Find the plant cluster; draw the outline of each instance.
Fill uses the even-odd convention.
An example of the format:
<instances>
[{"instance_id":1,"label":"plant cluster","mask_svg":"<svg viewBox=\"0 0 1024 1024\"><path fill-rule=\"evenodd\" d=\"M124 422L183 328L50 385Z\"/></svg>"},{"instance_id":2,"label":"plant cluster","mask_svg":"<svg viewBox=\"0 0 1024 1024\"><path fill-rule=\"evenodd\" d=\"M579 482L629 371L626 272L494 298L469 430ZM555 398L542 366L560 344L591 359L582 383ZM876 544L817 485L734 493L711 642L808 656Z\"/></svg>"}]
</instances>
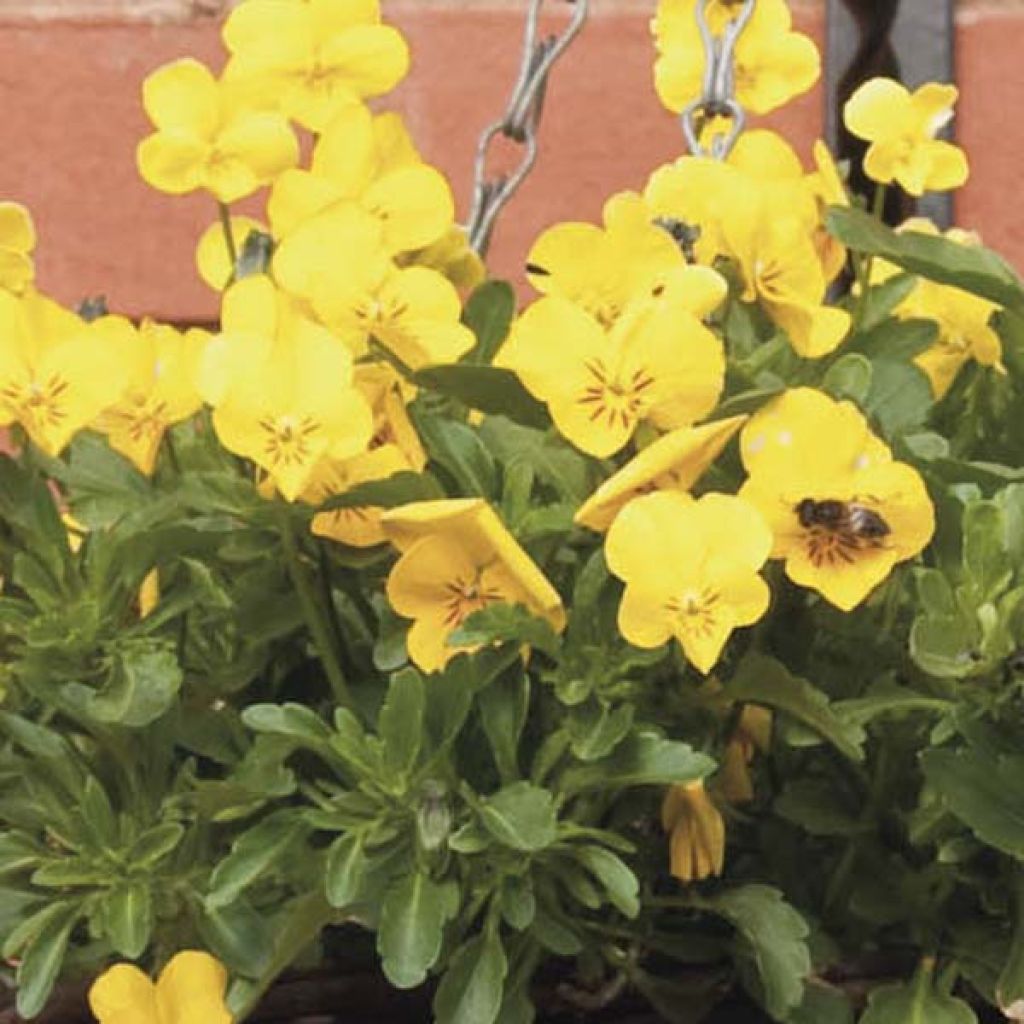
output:
<instances>
[{"instance_id":1,"label":"plant cluster","mask_svg":"<svg viewBox=\"0 0 1024 1024\"><path fill-rule=\"evenodd\" d=\"M530 1024L537 976L560 978L562 998L583 1009L637 993L668 1021L699 1021L739 986L774 1020L794 1024L969 1024L986 1003L1024 1020L1024 468L1024 285L977 237L913 221L894 232L879 220L886 189L950 190L967 180L965 153L938 137L957 97L952 86L867 82L846 106L847 127L870 144L864 170L878 185L871 214L820 142L810 171L778 134L749 130L725 160L686 154L605 205L603 224L558 224L536 240L525 271L536 294L519 313L511 286L490 280L458 225L448 182L419 155L398 114L366 107L406 75L409 50L372 0L243 0L225 21L222 73L186 57L149 76L142 99L155 131L137 149L142 178L169 195L208 191L219 215L197 244L197 271L223 298L218 332L131 322L92 302L68 311L35 288L32 219L17 203L0 203L0 418L14 446L0 461L0 933L20 1014L38 1015L59 979L91 978L90 1005L101 1024L243 1021L286 968L323 961L323 938L371 935L386 979L400 989L431 983L438 1024ZM820 60L781 0L760 0L736 50L738 97L755 114L772 110L814 85ZM658 95L676 113L700 94L704 58L692 0L662 0L654 25ZM265 218L242 217L231 205L266 188ZM707 16L720 32L738 5L714 0Z\"/></svg>"}]
</instances>

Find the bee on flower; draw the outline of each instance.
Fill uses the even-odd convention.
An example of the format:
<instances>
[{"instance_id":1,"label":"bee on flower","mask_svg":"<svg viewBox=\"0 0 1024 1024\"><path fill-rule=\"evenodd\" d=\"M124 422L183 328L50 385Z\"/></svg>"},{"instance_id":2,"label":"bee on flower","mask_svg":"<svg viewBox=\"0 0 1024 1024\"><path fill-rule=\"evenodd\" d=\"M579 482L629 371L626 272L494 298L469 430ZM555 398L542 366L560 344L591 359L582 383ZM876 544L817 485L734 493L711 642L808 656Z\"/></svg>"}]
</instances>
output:
<instances>
[{"instance_id":1,"label":"bee on flower","mask_svg":"<svg viewBox=\"0 0 1024 1024\"><path fill-rule=\"evenodd\" d=\"M741 454L749 476L739 495L758 509L774 533L773 558L784 559L786 573L795 583L816 590L838 608L848 612L861 603L900 563L916 557L931 540L935 527L934 509L921 476L911 466L893 460L890 450L872 433L862 414L850 402L837 402L821 392L804 387L785 392L750 419L741 434Z\"/></svg>"}]
</instances>

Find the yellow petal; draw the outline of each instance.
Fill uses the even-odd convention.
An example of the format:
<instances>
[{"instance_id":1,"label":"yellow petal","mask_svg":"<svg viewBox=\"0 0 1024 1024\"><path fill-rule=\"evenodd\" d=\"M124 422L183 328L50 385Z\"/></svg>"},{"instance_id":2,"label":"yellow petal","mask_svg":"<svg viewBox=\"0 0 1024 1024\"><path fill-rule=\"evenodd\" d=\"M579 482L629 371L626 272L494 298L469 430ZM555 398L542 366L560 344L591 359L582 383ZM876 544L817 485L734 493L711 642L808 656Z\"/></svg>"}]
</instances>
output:
<instances>
[{"instance_id":1,"label":"yellow petal","mask_svg":"<svg viewBox=\"0 0 1024 1024\"><path fill-rule=\"evenodd\" d=\"M215 291L223 292L233 277L234 271L229 254L222 224L217 220L209 226L201 237L196 250L196 266L202 280ZM249 235L254 232L267 232L266 226L259 221L247 216L233 216L230 223L234 241L239 254L240 254Z\"/></svg>"},{"instance_id":2,"label":"yellow petal","mask_svg":"<svg viewBox=\"0 0 1024 1024\"><path fill-rule=\"evenodd\" d=\"M887 78L874 78L862 84L845 104L843 113L845 126L852 134L866 141L875 141L899 134L912 113L910 93L902 84Z\"/></svg>"},{"instance_id":3,"label":"yellow petal","mask_svg":"<svg viewBox=\"0 0 1024 1024\"><path fill-rule=\"evenodd\" d=\"M220 124L220 101L217 83L209 69L193 58L184 58L165 65L149 75L143 85L143 103L147 114L158 130L200 141L211 141Z\"/></svg>"},{"instance_id":4,"label":"yellow petal","mask_svg":"<svg viewBox=\"0 0 1024 1024\"><path fill-rule=\"evenodd\" d=\"M34 224L29 210L21 204L4 200L0 205L0 249L12 250L17 253L28 254L35 248L37 239Z\"/></svg>"},{"instance_id":5,"label":"yellow petal","mask_svg":"<svg viewBox=\"0 0 1024 1024\"><path fill-rule=\"evenodd\" d=\"M219 961L204 952L184 951L173 957L160 974L156 987L156 999L159 1009L161 1024L196 1024L201 1021L205 1024L231 1024L232 1018L225 1004L227 973Z\"/></svg>"},{"instance_id":6,"label":"yellow petal","mask_svg":"<svg viewBox=\"0 0 1024 1024\"><path fill-rule=\"evenodd\" d=\"M138 169L142 178L155 189L174 195L186 194L201 187L203 183L204 164L208 150L204 143L189 137L180 137L157 133L146 138L139 144L136 155Z\"/></svg>"},{"instance_id":7,"label":"yellow petal","mask_svg":"<svg viewBox=\"0 0 1024 1024\"><path fill-rule=\"evenodd\" d=\"M99 1024L161 1024L156 999L156 990L151 980L137 967L127 964L118 964L105 971L91 986L88 997L89 1005Z\"/></svg>"},{"instance_id":8,"label":"yellow petal","mask_svg":"<svg viewBox=\"0 0 1024 1024\"><path fill-rule=\"evenodd\" d=\"M267 214L275 236L279 238L285 237L306 220L327 209L346 196L334 181L300 169L290 169L283 172L273 183L267 206Z\"/></svg>"},{"instance_id":9,"label":"yellow petal","mask_svg":"<svg viewBox=\"0 0 1024 1024\"><path fill-rule=\"evenodd\" d=\"M325 65L343 79L346 88L360 98L380 95L393 89L407 74L410 62L409 49L402 35L390 26L362 25L352 27L331 37L321 48L321 57Z\"/></svg>"},{"instance_id":10,"label":"yellow petal","mask_svg":"<svg viewBox=\"0 0 1024 1024\"><path fill-rule=\"evenodd\" d=\"M359 198L379 172L378 146L374 128L374 118L363 103L354 103L338 113L325 128L314 149L310 171L316 176L329 180L337 187L340 197Z\"/></svg>"},{"instance_id":11,"label":"yellow petal","mask_svg":"<svg viewBox=\"0 0 1024 1024\"><path fill-rule=\"evenodd\" d=\"M362 198L363 205L383 222L384 246L392 253L424 248L439 239L454 221L455 209L451 189L445 177L434 168L425 165L403 167L379 178L369 186Z\"/></svg>"},{"instance_id":12,"label":"yellow petal","mask_svg":"<svg viewBox=\"0 0 1024 1024\"><path fill-rule=\"evenodd\" d=\"M296 137L284 118L274 113L249 112L238 115L227 124L217 139L218 160L207 171L207 185L221 202L230 203L246 196L298 162L299 154Z\"/></svg>"},{"instance_id":13,"label":"yellow petal","mask_svg":"<svg viewBox=\"0 0 1024 1024\"><path fill-rule=\"evenodd\" d=\"M911 107L917 119L923 135L934 138L953 118L953 109L960 93L956 86L950 84L926 83L917 89L911 96Z\"/></svg>"},{"instance_id":14,"label":"yellow petal","mask_svg":"<svg viewBox=\"0 0 1024 1024\"><path fill-rule=\"evenodd\" d=\"M577 512L575 522L601 532L606 531L625 504L652 488L663 489L688 490L714 461L746 420L746 416L738 416L697 427L680 428L656 440L605 482Z\"/></svg>"}]
</instances>

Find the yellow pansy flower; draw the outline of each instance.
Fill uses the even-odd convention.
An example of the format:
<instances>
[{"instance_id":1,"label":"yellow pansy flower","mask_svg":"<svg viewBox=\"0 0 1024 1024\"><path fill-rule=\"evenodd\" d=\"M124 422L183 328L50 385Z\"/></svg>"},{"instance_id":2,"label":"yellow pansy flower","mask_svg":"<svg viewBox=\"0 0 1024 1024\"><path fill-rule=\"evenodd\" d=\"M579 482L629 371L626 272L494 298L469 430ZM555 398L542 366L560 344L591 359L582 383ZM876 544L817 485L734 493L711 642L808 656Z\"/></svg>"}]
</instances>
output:
<instances>
[{"instance_id":1,"label":"yellow pansy flower","mask_svg":"<svg viewBox=\"0 0 1024 1024\"><path fill-rule=\"evenodd\" d=\"M326 329L305 317L290 298L275 288L267 277L260 275L240 280L225 293L222 314L222 333L211 341L204 352L200 376L201 393L214 410L213 423L219 439L228 450L248 458L269 473L280 493L293 502L309 483L316 466L323 457L346 458L365 450L373 433L373 417L367 401L352 384L353 358L344 344Z\"/></svg>"},{"instance_id":2,"label":"yellow pansy flower","mask_svg":"<svg viewBox=\"0 0 1024 1024\"><path fill-rule=\"evenodd\" d=\"M330 497L343 494L360 484L385 479L397 473L412 469L399 448L392 444L386 444L346 460L323 460L316 468L310 485L301 497L310 504L319 505ZM318 512L313 518L311 530L315 534L353 547L366 548L383 543L386 539L380 520L384 510L380 507L361 506Z\"/></svg>"},{"instance_id":3,"label":"yellow pansy flower","mask_svg":"<svg viewBox=\"0 0 1024 1024\"><path fill-rule=\"evenodd\" d=\"M473 613L495 603L522 604L534 614L544 618L559 632L567 622L561 599L540 570L510 534L489 504L479 498L416 503L386 512L380 519L385 534L402 553L387 580L387 596L396 613L414 621L407 638L410 659L428 673L442 668L460 650L446 645L447 637Z\"/></svg>"},{"instance_id":4,"label":"yellow pansy flower","mask_svg":"<svg viewBox=\"0 0 1024 1024\"><path fill-rule=\"evenodd\" d=\"M813 389L798 387L772 401L749 421L741 435L741 453L749 476L739 495L757 507L774 532L773 558L785 559L786 574L796 583L815 590L846 612L859 605L898 563L917 556L929 542L935 530L934 509L920 475L911 466L894 461L888 448L872 434L862 414L850 402L838 402Z\"/></svg>"},{"instance_id":5,"label":"yellow pansy flower","mask_svg":"<svg viewBox=\"0 0 1024 1024\"><path fill-rule=\"evenodd\" d=\"M748 802L754 798L754 790L749 768L756 752L766 753L770 750L773 716L770 710L754 705L744 705L733 732L726 744L722 757L719 781L721 795L732 804Z\"/></svg>"},{"instance_id":6,"label":"yellow pansy flower","mask_svg":"<svg viewBox=\"0 0 1024 1024\"><path fill-rule=\"evenodd\" d=\"M160 588L159 571L154 568L147 573L140 586L138 597L138 605L140 618L146 618L156 609L160 601Z\"/></svg>"},{"instance_id":7,"label":"yellow pansy flower","mask_svg":"<svg viewBox=\"0 0 1024 1024\"><path fill-rule=\"evenodd\" d=\"M195 254L196 266L200 277L209 287L218 292L223 292L233 280L235 272L222 223L218 220L209 225L200 237ZM244 215L232 215L229 222L237 256L241 255L246 241L253 232L268 233L268 227L260 221Z\"/></svg>"},{"instance_id":8,"label":"yellow pansy flower","mask_svg":"<svg viewBox=\"0 0 1024 1024\"><path fill-rule=\"evenodd\" d=\"M32 255L37 239L34 225L29 210L19 203L5 201L0 203L0 288L20 295L34 280L35 271Z\"/></svg>"},{"instance_id":9,"label":"yellow pansy flower","mask_svg":"<svg viewBox=\"0 0 1024 1024\"><path fill-rule=\"evenodd\" d=\"M174 956L162 970L155 984L138 968L129 964L118 964L105 971L93 984L89 992L89 1005L99 1024L225 1024L232 1024L232 1016L224 1002L228 975L221 963L208 954L196 951L183 951Z\"/></svg>"},{"instance_id":10,"label":"yellow pansy flower","mask_svg":"<svg viewBox=\"0 0 1024 1024\"><path fill-rule=\"evenodd\" d=\"M991 324L992 316L1002 308L990 301L955 287L920 278L907 297L895 309L895 314L902 319L925 319L935 321L940 332L934 344L914 359L914 363L927 375L937 400L944 397L962 368L971 360L1004 374L1001 339ZM927 218L911 218L899 227L898 231L938 236L942 232ZM872 266L872 283L880 283L901 272L900 268L877 259ZM953 227L943 235L951 241L967 246L980 244L978 235Z\"/></svg>"},{"instance_id":11,"label":"yellow pansy flower","mask_svg":"<svg viewBox=\"0 0 1024 1024\"><path fill-rule=\"evenodd\" d=\"M240 95L214 76L202 63L188 57L158 68L143 84L144 109L157 130L139 144L137 155L138 168L144 180L159 191L179 195L206 188L222 203L230 203L249 195L298 162L299 154L296 137L284 118L277 113L247 109Z\"/></svg>"},{"instance_id":12,"label":"yellow pansy flower","mask_svg":"<svg viewBox=\"0 0 1024 1024\"><path fill-rule=\"evenodd\" d=\"M653 223L654 216L641 196L631 193L621 193L608 200L603 211L604 228L588 223L563 223L543 232L527 256L527 277L540 293L567 299L586 310L604 327L611 327L634 297L651 289L662 275L682 267L686 261L680 248L667 231Z\"/></svg>"},{"instance_id":13,"label":"yellow pansy flower","mask_svg":"<svg viewBox=\"0 0 1024 1024\"><path fill-rule=\"evenodd\" d=\"M786 0L758 0L752 17L737 43L735 53L737 99L743 107L757 114L766 113L783 105L811 88L820 77L821 63L817 48L811 39L792 30L792 19ZM706 0L660 0L652 26L659 54L655 69L655 85L660 99L669 110L678 113L702 94L705 65L705 54L696 16L696 4ZM733 0L716 0L708 7L708 21L713 33L719 35L740 12L742 4Z\"/></svg>"},{"instance_id":14,"label":"yellow pansy flower","mask_svg":"<svg viewBox=\"0 0 1024 1024\"><path fill-rule=\"evenodd\" d=\"M385 135L392 131L389 120L381 131L366 107L359 103L343 110L327 126L314 148L310 170L290 170L277 178L268 203L268 213L275 236L283 237L311 216L341 200L354 200L382 222L384 247L392 254L426 247L439 239L454 222L454 202L449 183L438 170L418 160L392 165Z\"/></svg>"},{"instance_id":15,"label":"yellow pansy flower","mask_svg":"<svg viewBox=\"0 0 1024 1024\"><path fill-rule=\"evenodd\" d=\"M758 573L772 551L772 535L757 509L739 498L711 493L696 501L676 491L661 491L631 501L617 516L606 537L605 552L610 571L627 584L618 615L619 630L631 644L646 649L658 648L675 636L689 661L703 674L711 672L733 630L754 623L764 615L770 603L770 590Z\"/></svg>"},{"instance_id":16,"label":"yellow pansy flower","mask_svg":"<svg viewBox=\"0 0 1024 1024\"><path fill-rule=\"evenodd\" d=\"M920 196L926 191L939 191L957 188L965 183L970 172L965 152L956 145L934 138L951 120L958 93L956 86L931 83L923 85L913 93L900 83L888 78L874 78L863 84L844 106L844 121L851 134L871 143L865 158L864 171L872 180L883 184L898 183L912 196Z\"/></svg>"},{"instance_id":17,"label":"yellow pansy flower","mask_svg":"<svg viewBox=\"0 0 1024 1024\"><path fill-rule=\"evenodd\" d=\"M635 299L609 330L585 310L564 298L552 296L537 301L522 314L494 362L514 370L532 395L545 402L559 431L582 451L600 458L614 454L627 444L642 421L667 430L691 424L707 416L716 405L724 383L725 358L722 343L701 321L725 296L724 281L706 268L684 267L660 280L657 295Z\"/></svg>"},{"instance_id":18,"label":"yellow pansy flower","mask_svg":"<svg viewBox=\"0 0 1024 1024\"><path fill-rule=\"evenodd\" d=\"M466 231L461 225L453 224L436 242L403 258L399 262L418 265L437 271L445 276L460 292L469 292L481 285L487 278L486 266L481 258L470 246Z\"/></svg>"},{"instance_id":19,"label":"yellow pansy flower","mask_svg":"<svg viewBox=\"0 0 1024 1024\"><path fill-rule=\"evenodd\" d=\"M357 357L367 353L371 337L410 369L453 362L475 345L475 336L461 321L461 301L455 287L441 274L423 267L397 268L384 244L382 223L356 203L343 201L306 220L281 243L273 263L275 277L286 290L309 303L321 320L343 339Z\"/></svg>"},{"instance_id":20,"label":"yellow pansy flower","mask_svg":"<svg viewBox=\"0 0 1024 1024\"><path fill-rule=\"evenodd\" d=\"M663 829L670 835L670 869L673 876L684 883L703 880L709 877L721 875L724 867L725 845L725 823L721 814L708 795L702 780L687 784L677 784L668 789L662 804L661 815Z\"/></svg>"},{"instance_id":21,"label":"yellow pansy flower","mask_svg":"<svg viewBox=\"0 0 1024 1024\"><path fill-rule=\"evenodd\" d=\"M396 29L381 24L378 0L308 0L303 4L284 0L247 0L232 11L223 27L223 40L231 55L224 77L248 83L264 90L283 113L313 132L322 132L338 112L366 98L383 94L398 84L410 68L408 46Z\"/></svg>"},{"instance_id":22,"label":"yellow pansy flower","mask_svg":"<svg viewBox=\"0 0 1024 1024\"><path fill-rule=\"evenodd\" d=\"M122 350L127 378L126 385L118 401L105 410L95 424L96 429L106 434L111 447L125 456L144 474L152 475L163 436L169 427L192 416L202 405L197 379L200 360L210 337L206 332L194 328L183 334L171 327L145 320Z\"/></svg>"},{"instance_id":23,"label":"yellow pansy flower","mask_svg":"<svg viewBox=\"0 0 1024 1024\"><path fill-rule=\"evenodd\" d=\"M31 288L20 298L0 290L0 427L19 422L37 446L52 457L58 455L77 432L88 425L120 396L126 381L124 350L131 343L133 330L129 321L109 316L89 324Z\"/></svg>"},{"instance_id":24,"label":"yellow pansy flower","mask_svg":"<svg viewBox=\"0 0 1024 1024\"><path fill-rule=\"evenodd\" d=\"M836 279L846 266L847 258L847 249L825 229L823 221L825 213L830 206L848 207L850 203L848 191L831 152L823 140L816 140L813 147L815 170L805 180L818 205L818 223L815 227L813 239L826 279L830 283Z\"/></svg>"},{"instance_id":25,"label":"yellow pansy flower","mask_svg":"<svg viewBox=\"0 0 1024 1024\"><path fill-rule=\"evenodd\" d=\"M407 404L415 395L415 389L404 381L389 365L381 363L365 363L356 366L354 379L356 386L364 396L372 411L374 422L374 431L370 447L394 445L402 455L409 469L419 473L425 468L427 461L426 453L408 414Z\"/></svg>"},{"instance_id":26,"label":"yellow pansy flower","mask_svg":"<svg viewBox=\"0 0 1024 1024\"><path fill-rule=\"evenodd\" d=\"M575 522L599 532L606 532L622 508L639 496L658 490L688 491L714 461L746 420L747 416L737 416L696 427L684 427L664 435L646 447L620 470L604 482L576 513Z\"/></svg>"}]
</instances>

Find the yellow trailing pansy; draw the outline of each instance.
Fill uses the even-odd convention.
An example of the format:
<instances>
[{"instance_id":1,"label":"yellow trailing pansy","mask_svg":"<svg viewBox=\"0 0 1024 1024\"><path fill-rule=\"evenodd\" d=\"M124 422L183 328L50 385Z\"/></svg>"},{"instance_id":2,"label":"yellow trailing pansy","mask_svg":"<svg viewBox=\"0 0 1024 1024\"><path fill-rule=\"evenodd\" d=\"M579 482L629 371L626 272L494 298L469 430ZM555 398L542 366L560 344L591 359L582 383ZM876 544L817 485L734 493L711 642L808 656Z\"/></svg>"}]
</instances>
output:
<instances>
[{"instance_id":1,"label":"yellow trailing pansy","mask_svg":"<svg viewBox=\"0 0 1024 1024\"><path fill-rule=\"evenodd\" d=\"M604 327L611 327L632 299L651 290L662 275L680 268L686 262L678 245L668 232L654 223L654 215L642 197L632 193L621 193L608 200L603 211L604 228L584 222L562 223L546 231L536 241L527 258L526 271L531 284L541 293L568 299L588 312Z\"/></svg>"},{"instance_id":2,"label":"yellow trailing pansy","mask_svg":"<svg viewBox=\"0 0 1024 1024\"><path fill-rule=\"evenodd\" d=\"M724 865L726 839L724 819L708 794L702 781L675 785L667 790L662 804L661 815L663 829L670 835L670 869L673 876L684 883L700 881L712 876L721 875Z\"/></svg>"},{"instance_id":3,"label":"yellow trailing pansy","mask_svg":"<svg viewBox=\"0 0 1024 1024\"><path fill-rule=\"evenodd\" d=\"M666 431L694 423L708 415L718 401L724 382L725 359L722 343L701 321L725 296L725 283L709 268L685 267L661 278L657 295L634 300L609 330L578 305L558 296L545 297L532 305L519 317L495 364L513 369L533 396L546 403L559 432L584 452L599 457L612 455L627 445L641 422L648 422Z\"/></svg>"},{"instance_id":4,"label":"yellow trailing pansy","mask_svg":"<svg viewBox=\"0 0 1024 1024\"><path fill-rule=\"evenodd\" d=\"M201 236L196 249L196 267L201 278L209 287L218 292L223 292L233 280L235 272L228 246L223 224L218 220L208 226ZM231 215L229 222L237 257L241 255L247 240L253 232L268 233L268 226L253 217L241 215Z\"/></svg>"},{"instance_id":5,"label":"yellow trailing pansy","mask_svg":"<svg viewBox=\"0 0 1024 1024\"><path fill-rule=\"evenodd\" d=\"M355 367L354 383L364 396L372 411L374 422L374 431L370 447L394 445L402 455L409 469L419 473L425 468L427 461L426 453L407 412L407 404L415 395L415 389L406 382L389 366L383 363L364 363Z\"/></svg>"},{"instance_id":6,"label":"yellow trailing pansy","mask_svg":"<svg viewBox=\"0 0 1024 1024\"><path fill-rule=\"evenodd\" d=\"M31 288L21 298L0 290L0 427L18 422L36 445L49 455L58 455L77 432L91 423L105 409L117 401L126 383L125 348L132 342L133 328L127 320L109 316L89 324Z\"/></svg>"},{"instance_id":7,"label":"yellow trailing pansy","mask_svg":"<svg viewBox=\"0 0 1024 1024\"><path fill-rule=\"evenodd\" d=\"M749 420L741 435L741 453L749 476L739 495L758 508L774 534L773 558L784 559L786 573L795 583L814 589L845 612L860 604L897 564L917 556L929 542L935 530L934 510L921 477L911 466L894 461L888 448L872 433L862 414L850 402L838 402L811 388L790 389Z\"/></svg>"},{"instance_id":8,"label":"yellow trailing pansy","mask_svg":"<svg viewBox=\"0 0 1024 1024\"><path fill-rule=\"evenodd\" d=\"M940 191L958 188L966 182L970 171L966 155L957 145L935 138L951 120L958 93L956 86L933 83L925 84L912 93L901 83L887 78L874 78L863 84L847 102L844 108L844 121L851 134L870 143L864 162L865 173L873 180L882 184L898 183L911 195L920 196L927 191Z\"/></svg>"},{"instance_id":9,"label":"yellow trailing pansy","mask_svg":"<svg viewBox=\"0 0 1024 1024\"><path fill-rule=\"evenodd\" d=\"M606 535L605 552L610 571L627 584L618 615L619 630L631 644L646 649L657 648L675 637L689 660L702 674L710 673L734 629L753 624L767 612L771 591L758 573L772 551L772 536L764 520L753 505L733 496L708 494L696 501L678 491L661 491L632 500L619 514Z\"/></svg>"},{"instance_id":10,"label":"yellow trailing pansy","mask_svg":"<svg viewBox=\"0 0 1024 1024\"><path fill-rule=\"evenodd\" d=\"M353 386L353 360L348 348L325 328L307 318L289 297L275 287L266 276L253 276L236 283L225 294L222 316L222 332L205 347L199 380L204 398L214 409L213 422L220 441L230 451L251 459L269 474L279 492L291 502L308 486L317 464L325 457L347 458L365 450L373 433L373 416L364 395Z\"/></svg>"},{"instance_id":11,"label":"yellow trailing pansy","mask_svg":"<svg viewBox=\"0 0 1024 1024\"><path fill-rule=\"evenodd\" d=\"M298 162L299 152L296 137L285 119L277 113L249 109L245 95L217 79L203 64L189 57L158 68L143 84L143 101L146 112L157 131L142 141L137 150L137 164L144 181L160 191L178 195L205 188L221 202L230 203L249 195Z\"/></svg>"},{"instance_id":12,"label":"yellow trailing pansy","mask_svg":"<svg viewBox=\"0 0 1024 1024\"><path fill-rule=\"evenodd\" d=\"M290 0L247 0L232 11L223 27L223 40L231 55L224 77L254 85L287 116L314 132L322 132L338 112L367 98L385 93L398 84L408 71L410 58L407 44L397 29L381 24L378 0L309 0L301 4Z\"/></svg>"},{"instance_id":13,"label":"yellow trailing pansy","mask_svg":"<svg viewBox=\"0 0 1024 1024\"><path fill-rule=\"evenodd\" d=\"M357 357L366 355L372 338L406 366L416 370L428 365L453 362L475 345L475 336L461 321L462 304L456 289L442 274L424 267L397 267L384 244L382 223L355 202L342 201L306 220L282 242L273 260L274 276L289 292L310 303L321 320L343 339Z\"/></svg>"},{"instance_id":14,"label":"yellow trailing pansy","mask_svg":"<svg viewBox=\"0 0 1024 1024\"><path fill-rule=\"evenodd\" d=\"M662 436L646 447L620 470L604 482L576 513L575 521L601 533L607 530L623 507L639 496L658 490L688 491L711 465L746 420L746 416L737 416L696 427L683 427Z\"/></svg>"},{"instance_id":15,"label":"yellow trailing pansy","mask_svg":"<svg viewBox=\"0 0 1024 1024\"><path fill-rule=\"evenodd\" d=\"M937 323L939 333L935 343L913 360L928 377L936 398L944 397L962 368L972 360L1003 373L1001 338L991 324L992 317L1001 309L997 304L958 288L921 278L916 282L912 291L895 309L895 314L904 319L927 319ZM940 230L927 218L912 218L901 225L898 231L938 236ZM879 283L901 272L898 267L877 259L872 266L872 282ZM945 233L946 239L967 246L980 244L977 235L954 227Z\"/></svg>"},{"instance_id":16,"label":"yellow trailing pansy","mask_svg":"<svg viewBox=\"0 0 1024 1024\"><path fill-rule=\"evenodd\" d=\"M754 790L749 768L756 752L769 753L773 721L773 713L766 708L748 704L743 707L734 729L725 746L722 756L720 773L717 780L722 796L731 803L735 804L748 802L754 798Z\"/></svg>"},{"instance_id":17,"label":"yellow trailing pansy","mask_svg":"<svg viewBox=\"0 0 1024 1024\"><path fill-rule=\"evenodd\" d=\"M99 1024L224 1024L232 1024L233 1018L225 1003L227 974L222 964L210 955L200 951L183 951L174 956L163 969L155 983L138 968L130 964L118 964L105 971L91 986L88 997L89 1005Z\"/></svg>"},{"instance_id":18,"label":"yellow trailing pansy","mask_svg":"<svg viewBox=\"0 0 1024 1024\"><path fill-rule=\"evenodd\" d=\"M793 31L791 14L785 0L758 0L751 19L738 41L735 51L737 99L743 107L757 114L768 113L810 89L820 77L821 59L812 39ZM668 109L678 113L702 94L705 65L705 53L696 17L696 4L706 0L660 0L652 26L659 54L655 67L655 84L659 97ZM720 35L728 23L739 14L742 5L734 0L717 0L708 7L708 21L713 33Z\"/></svg>"},{"instance_id":19,"label":"yellow trailing pansy","mask_svg":"<svg viewBox=\"0 0 1024 1024\"><path fill-rule=\"evenodd\" d=\"M0 205L0 288L20 295L34 280L35 270L32 255L37 241L35 227L29 210L21 204L4 200Z\"/></svg>"},{"instance_id":20,"label":"yellow trailing pansy","mask_svg":"<svg viewBox=\"0 0 1024 1024\"><path fill-rule=\"evenodd\" d=\"M144 474L152 475L163 436L169 427L191 416L203 406L198 387L199 364L210 336L204 331L194 329L181 333L171 327L145 320L121 350L127 377L125 388L118 400L104 411L94 424L96 428L107 435L111 447L125 456Z\"/></svg>"},{"instance_id":21,"label":"yellow trailing pansy","mask_svg":"<svg viewBox=\"0 0 1024 1024\"><path fill-rule=\"evenodd\" d=\"M360 484L385 479L399 472L411 470L408 460L396 445L386 444L344 460L323 460L315 469L310 485L301 497L310 504L320 505L330 497L342 495ZM318 512L313 518L311 531L315 534L353 547L366 548L383 543L386 539L380 520L384 509L376 506L357 506Z\"/></svg>"},{"instance_id":22,"label":"yellow trailing pansy","mask_svg":"<svg viewBox=\"0 0 1024 1024\"><path fill-rule=\"evenodd\" d=\"M267 207L274 234L282 238L307 218L341 200L355 200L382 223L384 247L392 254L426 247L437 241L454 222L454 200L446 178L436 169L418 160L393 164L393 148L387 144L389 118L382 130L362 103L345 108L328 125L315 146L310 170L288 170L275 181Z\"/></svg>"},{"instance_id":23,"label":"yellow trailing pansy","mask_svg":"<svg viewBox=\"0 0 1024 1024\"><path fill-rule=\"evenodd\" d=\"M416 503L383 513L380 521L384 532L402 553L387 579L387 596L397 614L413 620L407 640L410 659L425 672L440 670L460 649L446 645L448 637L473 613L498 602L521 604L560 631L565 627L566 615L559 594L509 532L489 504L481 499L458 499Z\"/></svg>"}]
</instances>

